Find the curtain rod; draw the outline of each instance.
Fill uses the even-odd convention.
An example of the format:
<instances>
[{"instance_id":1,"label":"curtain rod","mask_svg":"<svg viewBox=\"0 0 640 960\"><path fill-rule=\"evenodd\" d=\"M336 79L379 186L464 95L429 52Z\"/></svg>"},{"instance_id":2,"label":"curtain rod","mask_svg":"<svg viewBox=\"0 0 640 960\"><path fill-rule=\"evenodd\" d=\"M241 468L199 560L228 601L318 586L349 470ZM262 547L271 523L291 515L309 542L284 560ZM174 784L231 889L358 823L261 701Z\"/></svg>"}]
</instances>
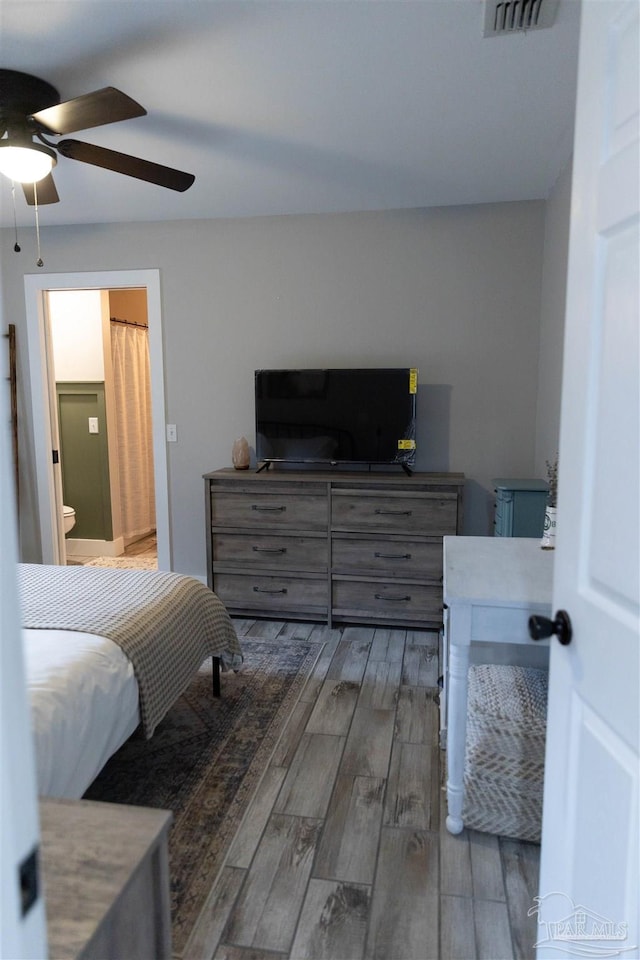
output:
<instances>
[{"instance_id":1,"label":"curtain rod","mask_svg":"<svg viewBox=\"0 0 640 960\"><path fill-rule=\"evenodd\" d=\"M148 329L148 324L144 323L111 317L110 320L111 323L115 323Z\"/></svg>"}]
</instances>

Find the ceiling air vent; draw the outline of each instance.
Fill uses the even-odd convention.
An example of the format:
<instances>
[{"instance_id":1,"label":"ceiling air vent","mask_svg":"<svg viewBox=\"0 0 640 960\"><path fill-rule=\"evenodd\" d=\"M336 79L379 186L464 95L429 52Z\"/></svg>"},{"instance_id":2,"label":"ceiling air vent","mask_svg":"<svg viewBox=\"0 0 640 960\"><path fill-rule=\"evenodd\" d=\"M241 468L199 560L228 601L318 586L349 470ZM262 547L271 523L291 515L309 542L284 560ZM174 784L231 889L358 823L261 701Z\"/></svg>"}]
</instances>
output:
<instances>
[{"instance_id":1,"label":"ceiling air vent","mask_svg":"<svg viewBox=\"0 0 640 960\"><path fill-rule=\"evenodd\" d=\"M486 0L485 6L484 29L484 36L494 36L545 28L553 25L556 16L559 0Z\"/></svg>"}]
</instances>

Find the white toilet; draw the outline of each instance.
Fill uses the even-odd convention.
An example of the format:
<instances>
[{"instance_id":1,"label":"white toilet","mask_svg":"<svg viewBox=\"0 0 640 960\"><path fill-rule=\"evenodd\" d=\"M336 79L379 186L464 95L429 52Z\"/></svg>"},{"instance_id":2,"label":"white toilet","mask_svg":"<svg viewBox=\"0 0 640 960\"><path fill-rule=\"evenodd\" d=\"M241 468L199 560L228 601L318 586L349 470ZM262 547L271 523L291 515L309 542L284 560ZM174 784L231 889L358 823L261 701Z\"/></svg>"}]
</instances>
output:
<instances>
[{"instance_id":1,"label":"white toilet","mask_svg":"<svg viewBox=\"0 0 640 960\"><path fill-rule=\"evenodd\" d=\"M76 519L75 510L71 507L63 504L63 517L64 531L67 535L75 525Z\"/></svg>"}]
</instances>

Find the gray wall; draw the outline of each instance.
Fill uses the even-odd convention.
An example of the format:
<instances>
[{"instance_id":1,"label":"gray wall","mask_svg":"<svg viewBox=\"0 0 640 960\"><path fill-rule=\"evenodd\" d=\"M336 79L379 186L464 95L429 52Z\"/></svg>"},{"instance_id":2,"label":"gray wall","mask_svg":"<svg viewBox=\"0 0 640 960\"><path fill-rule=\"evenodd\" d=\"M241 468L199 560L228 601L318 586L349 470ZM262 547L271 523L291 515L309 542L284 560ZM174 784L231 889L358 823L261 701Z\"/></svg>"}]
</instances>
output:
<instances>
[{"instance_id":1,"label":"gray wall","mask_svg":"<svg viewBox=\"0 0 640 960\"><path fill-rule=\"evenodd\" d=\"M164 223L46 227L46 211L41 214L42 252L46 273L148 268L161 270L167 420L178 425L178 443L168 445L171 522L175 570L202 576L206 572L202 473L230 464L233 439L243 434L254 444L253 372L257 367L405 365L419 367L417 470L457 470L466 473L465 533L491 533L493 476L531 476L535 459L539 343L545 216L543 201L391 212ZM4 312L17 324L21 382L22 558L38 560L26 340L23 274L36 272L33 232L22 231L22 255L12 254L13 234L2 230Z\"/></svg>"},{"instance_id":2,"label":"gray wall","mask_svg":"<svg viewBox=\"0 0 640 960\"><path fill-rule=\"evenodd\" d=\"M557 180L546 205L542 293L541 302L539 371L535 458L535 475L546 479L546 461L554 458L559 446L559 439L566 288L572 177L570 163Z\"/></svg>"}]
</instances>

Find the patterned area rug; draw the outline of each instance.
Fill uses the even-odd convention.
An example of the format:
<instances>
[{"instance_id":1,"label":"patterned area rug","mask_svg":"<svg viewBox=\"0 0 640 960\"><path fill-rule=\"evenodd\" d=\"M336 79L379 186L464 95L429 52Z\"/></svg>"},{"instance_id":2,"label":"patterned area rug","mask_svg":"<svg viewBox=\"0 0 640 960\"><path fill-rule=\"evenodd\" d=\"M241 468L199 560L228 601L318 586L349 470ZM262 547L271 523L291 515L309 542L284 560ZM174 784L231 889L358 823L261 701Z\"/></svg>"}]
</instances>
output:
<instances>
[{"instance_id":1,"label":"patterned area rug","mask_svg":"<svg viewBox=\"0 0 640 960\"><path fill-rule=\"evenodd\" d=\"M87 566L128 569L135 569L152 570L157 569L157 560L152 557L137 557L133 556L127 557L107 557L99 556L83 564Z\"/></svg>"},{"instance_id":2,"label":"patterned area rug","mask_svg":"<svg viewBox=\"0 0 640 960\"><path fill-rule=\"evenodd\" d=\"M134 736L112 758L84 796L88 799L170 809L174 816L169 842L172 908L173 952L179 955L183 949L281 733L322 648L322 642L293 638L273 641L240 637L245 659L239 672L222 674L222 699L212 700L210 660L157 729L152 739L147 742Z\"/></svg>"}]
</instances>

